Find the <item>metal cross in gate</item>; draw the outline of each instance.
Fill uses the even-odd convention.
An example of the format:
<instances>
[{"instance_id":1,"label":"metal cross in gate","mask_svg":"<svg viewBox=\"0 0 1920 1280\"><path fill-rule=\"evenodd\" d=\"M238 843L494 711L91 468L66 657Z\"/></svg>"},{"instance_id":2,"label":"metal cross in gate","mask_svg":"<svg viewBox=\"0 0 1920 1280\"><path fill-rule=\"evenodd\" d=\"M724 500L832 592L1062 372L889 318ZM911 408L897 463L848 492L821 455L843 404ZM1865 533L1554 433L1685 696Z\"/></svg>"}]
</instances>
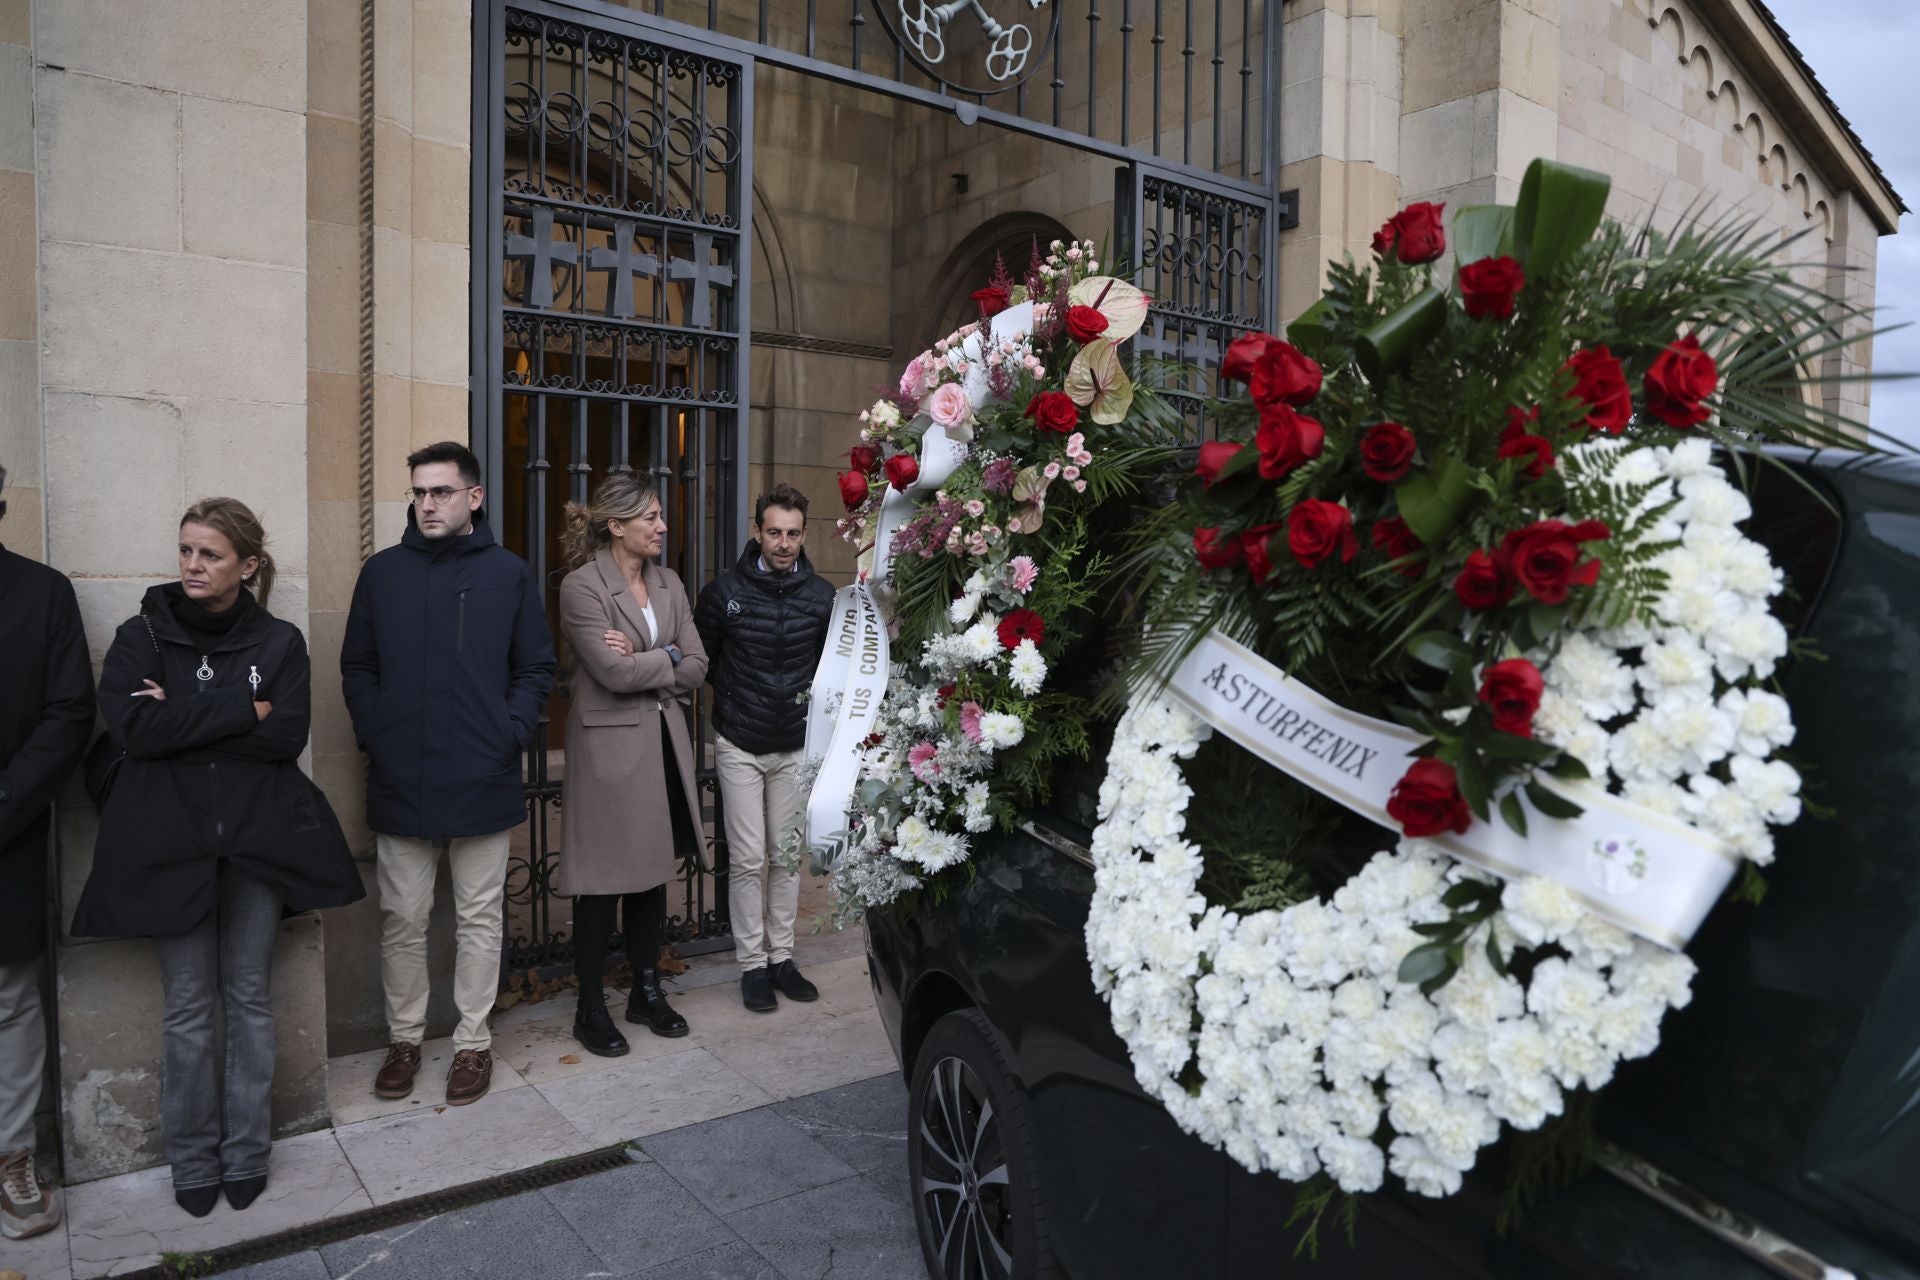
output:
<instances>
[{"instance_id":1,"label":"metal cross in gate","mask_svg":"<svg viewBox=\"0 0 1920 1280\"><path fill-rule=\"evenodd\" d=\"M557 261L570 266L578 264L578 245L570 239L553 239L554 210L537 204L530 212L532 235L509 234L504 239L504 256L509 260L523 260L529 263L529 278L525 306L550 310L554 306L553 264Z\"/></svg>"},{"instance_id":2,"label":"metal cross in gate","mask_svg":"<svg viewBox=\"0 0 1920 1280\"><path fill-rule=\"evenodd\" d=\"M692 299L688 324L693 327L705 328L713 326L711 292L716 287L731 290L735 282L734 272L729 265L712 263L711 259L714 237L709 233L698 233L693 236L692 258L670 258L668 262L669 279L692 281Z\"/></svg>"}]
</instances>

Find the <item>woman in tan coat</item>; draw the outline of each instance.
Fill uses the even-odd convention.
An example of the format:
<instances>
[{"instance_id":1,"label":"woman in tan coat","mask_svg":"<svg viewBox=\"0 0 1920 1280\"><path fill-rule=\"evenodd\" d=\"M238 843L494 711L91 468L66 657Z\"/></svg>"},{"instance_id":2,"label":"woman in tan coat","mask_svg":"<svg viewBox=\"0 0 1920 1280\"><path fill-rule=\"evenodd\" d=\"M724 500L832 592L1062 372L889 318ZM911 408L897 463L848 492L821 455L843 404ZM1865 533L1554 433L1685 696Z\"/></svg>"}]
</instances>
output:
<instances>
[{"instance_id":1,"label":"woman in tan coat","mask_svg":"<svg viewBox=\"0 0 1920 1280\"><path fill-rule=\"evenodd\" d=\"M663 1036L684 1036L689 1024L664 1000L656 972L665 928L666 890L680 855L700 848L693 747L685 707L703 682L708 663L682 582L658 563L665 527L657 492L644 479L618 474L602 482L589 505L568 504L565 543L571 570L558 593L563 631L572 660L562 805L564 832L556 884L560 893L575 896L574 920L579 1002L574 1034L591 1053L619 1057L630 1049L606 1009L603 990L605 961L619 906L634 979L625 1018Z\"/></svg>"}]
</instances>

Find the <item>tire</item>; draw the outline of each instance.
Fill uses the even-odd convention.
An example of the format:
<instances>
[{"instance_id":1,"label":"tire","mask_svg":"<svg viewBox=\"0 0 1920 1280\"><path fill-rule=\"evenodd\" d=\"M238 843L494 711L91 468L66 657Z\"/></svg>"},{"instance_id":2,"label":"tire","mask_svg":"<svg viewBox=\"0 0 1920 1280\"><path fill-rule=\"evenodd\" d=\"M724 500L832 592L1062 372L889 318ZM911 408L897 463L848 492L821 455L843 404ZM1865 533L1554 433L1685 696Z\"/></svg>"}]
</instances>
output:
<instances>
[{"instance_id":1,"label":"tire","mask_svg":"<svg viewBox=\"0 0 1920 1280\"><path fill-rule=\"evenodd\" d=\"M1063 1276L1052 1254L1028 1099L990 1022L976 1009L948 1013L931 1027L915 1059L909 1102L909 1173L916 1226L930 1280L1058 1280Z\"/></svg>"}]
</instances>

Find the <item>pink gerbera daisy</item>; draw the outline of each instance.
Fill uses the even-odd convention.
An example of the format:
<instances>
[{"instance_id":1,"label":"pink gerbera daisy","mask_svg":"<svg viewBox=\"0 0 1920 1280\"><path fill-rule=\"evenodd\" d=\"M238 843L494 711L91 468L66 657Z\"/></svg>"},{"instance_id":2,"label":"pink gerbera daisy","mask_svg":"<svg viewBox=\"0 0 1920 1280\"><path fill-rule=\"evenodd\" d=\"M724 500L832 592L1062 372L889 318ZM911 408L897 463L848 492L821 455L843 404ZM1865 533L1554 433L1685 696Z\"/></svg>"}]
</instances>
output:
<instances>
[{"instance_id":1,"label":"pink gerbera daisy","mask_svg":"<svg viewBox=\"0 0 1920 1280\"><path fill-rule=\"evenodd\" d=\"M983 709L976 701L965 701L960 712L960 723L963 732L972 743L979 744L983 738L982 724Z\"/></svg>"},{"instance_id":2,"label":"pink gerbera daisy","mask_svg":"<svg viewBox=\"0 0 1920 1280\"><path fill-rule=\"evenodd\" d=\"M941 771L936 759L938 748L930 742L919 742L909 749L909 762L911 771L921 782L931 785L938 779Z\"/></svg>"},{"instance_id":3,"label":"pink gerbera daisy","mask_svg":"<svg viewBox=\"0 0 1920 1280\"><path fill-rule=\"evenodd\" d=\"M1007 566L1008 581L1013 591L1023 595L1030 590L1038 574L1037 566L1031 557L1024 555L1012 557Z\"/></svg>"}]
</instances>

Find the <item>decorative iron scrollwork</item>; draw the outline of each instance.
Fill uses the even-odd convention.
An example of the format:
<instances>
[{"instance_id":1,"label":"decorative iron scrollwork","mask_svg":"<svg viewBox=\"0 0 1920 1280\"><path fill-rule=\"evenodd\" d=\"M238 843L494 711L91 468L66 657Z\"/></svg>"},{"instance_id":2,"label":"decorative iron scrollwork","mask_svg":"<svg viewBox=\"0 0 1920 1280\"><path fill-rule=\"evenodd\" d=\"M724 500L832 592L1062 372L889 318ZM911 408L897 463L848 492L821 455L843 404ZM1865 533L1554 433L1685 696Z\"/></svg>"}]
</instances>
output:
<instances>
[{"instance_id":1,"label":"decorative iron scrollwork","mask_svg":"<svg viewBox=\"0 0 1920 1280\"><path fill-rule=\"evenodd\" d=\"M1059 13L1051 9L1040 37L1020 16L1049 7L1049 0L901 0L894 0L894 7L877 6L896 41L922 71L952 89L966 94L991 95L1011 90L1031 76L1058 35ZM976 68L951 66L948 61L950 38L956 37L955 20L967 21L987 44ZM994 9L1001 9L1005 20L995 16Z\"/></svg>"}]
</instances>

